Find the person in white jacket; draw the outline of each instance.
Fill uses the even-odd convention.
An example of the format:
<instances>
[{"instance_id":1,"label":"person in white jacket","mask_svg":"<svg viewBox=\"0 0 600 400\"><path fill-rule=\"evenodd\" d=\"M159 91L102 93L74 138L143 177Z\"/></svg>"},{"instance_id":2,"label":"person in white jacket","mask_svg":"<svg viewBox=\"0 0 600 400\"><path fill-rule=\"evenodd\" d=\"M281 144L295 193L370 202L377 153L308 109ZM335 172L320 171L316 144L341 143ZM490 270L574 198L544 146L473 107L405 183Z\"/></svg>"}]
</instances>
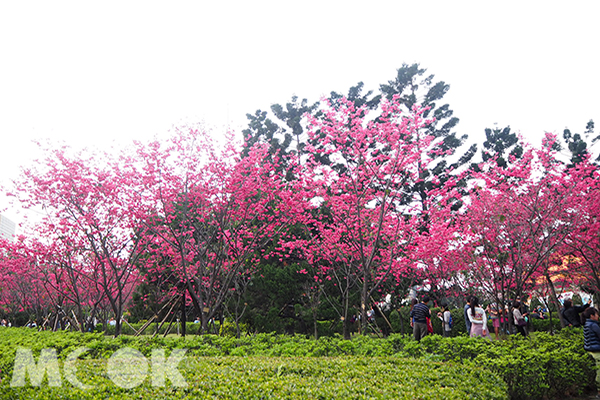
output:
<instances>
[{"instance_id":1,"label":"person in white jacket","mask_svg":"<svg viewBox=\"0 0 600 400\"><path fill-rule=\"evenodd\" d=\"M478 299L475 297L471 297L471 306L468 312L468 317L471 323L470 337L485 337L491 340L491 338L487 324L487 318L485 310L480 307L478 303Z\"/></svg>"}]
</instances>

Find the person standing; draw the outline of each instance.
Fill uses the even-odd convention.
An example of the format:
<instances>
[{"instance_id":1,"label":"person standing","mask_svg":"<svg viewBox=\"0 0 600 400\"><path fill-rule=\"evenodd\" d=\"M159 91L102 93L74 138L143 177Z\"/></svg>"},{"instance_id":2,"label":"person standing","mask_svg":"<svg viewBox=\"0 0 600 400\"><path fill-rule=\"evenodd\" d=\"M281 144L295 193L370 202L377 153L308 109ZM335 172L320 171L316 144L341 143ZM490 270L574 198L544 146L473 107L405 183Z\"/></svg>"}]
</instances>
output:
<instances>
[{"instance_id":1,"label":"person standing","mask_svg":"<svg viewBox=\"0 0 600 400\"><path fill-rule=\"evenodd\" d=\"M580 314L586 310L591 304L591 298L586 305L578 306L572 306L572 299L567 299L563 303L564 307L562 311L563 318L566 326L579 327L581 326L581 321Z\"/></svg>"},{"instance_id":2,"label":"person standing","mask_svg":"<svg viewBox=\"0 0 600 400\"><path fill-rule=\"evenodd\" d=\"M428 295L424 295L420 303L415 304L411 311L410 316L413 322L413 335L415 340L419 341L428 334L427 323L427 318L431 318L431 314L429 308L427 304L430 300Z\"/></svg>"},{"instance_id":3,"label":"person standing","mask_svg":"<svg viewBox=\"0 0 600 400\"><path fill-rule=\"evenodd\" d=\"M521 312L523 317L527 323L525 326L527 331L527 332L531 331L530 312L529 307L527 303L529 299L528 295L523 295L520 304L521 304L520 309Z\"/></svg>"},{"instance_id":4,"label":"person standing","mask_svg":"<svg viewBox=\"0 0 600 400\"><path fill-rule=\"evenodd\" d=\"M468 315L468 317L471 323L470 337L485 337L491 339L488 328L487 323L487 318L485 310L479 307L478 300L476 297L472 297L470 303L470 309Z\"/></svg>"},{"instance_id":5,"label":"person standing","mask_svg":"<svg viewBox=\"0 0 600 400\"><path fill-rule=\"evenodd\" d=\"M443 337L450 337L452 328L451 323L452 319L451 317L451 313L448 308L446 304L442 305L442 311L437 314L439 319L442 321L443 333Z\"/></svg>"},{"instance_id":6,"label":"person standing","mask_svg":"<svg viewBox=\"0 0 600 400\"><path fill-rule=\"evenodd\" d=\"M414 297L411 301L410 314L410 323L411 329L412 327L414 331L414 319L412 316L412 312L414 308L414 307L418 302L419 301L415 298Z\"/></svg>"},{"instance_id":7,"label":"person standing","mask_svg":"<svg viewBox=\"0 0 600 400\"><path fill-rule=\"evenodd\" d=\"M492 323L494 328L496 340L500 339L499 338L500 318L500 312L496 303L490 303L487 308L488 313L489 312Z\"/></svg>"},{"instance_id":8,"label":"person standing","mask_svg":"<svg viewBox=\"0 0 600 400\"><path fill-rule=\"evenodd\" d=\"M600 331L599 314L598 310L593 307L589 307L584 311L583 315L586 319L584 327L584 350L590 353L595 360L597 368L596 377L596 385L600 394L600 374L597 369L600 368Z\"/></svg>"},{"instance_id":9,"label":"person standing","mask_svg":"<svg viewBox=\"0 0 600 400\"><path fill-rule=\"evenodd\" d=\"M467 335L470 335L471 329L471 323L468 314L470 307L471 296L466 297L466 303L464 307L464 320L465 322Z\"/></svg>"},{"instance_id":10,"label":"person standing","mask_svg":"<svg viewBox=\"0 0 600 400\"><path fill-rule=\"evenodd\" d=\"M526 328L527 322L524 318L521 312L520 307L520 302L516 300L513 304L513 308L512 312L514 325L519 333L524 337L527 337L527 333Z\"/></svg>"}]
</instances>

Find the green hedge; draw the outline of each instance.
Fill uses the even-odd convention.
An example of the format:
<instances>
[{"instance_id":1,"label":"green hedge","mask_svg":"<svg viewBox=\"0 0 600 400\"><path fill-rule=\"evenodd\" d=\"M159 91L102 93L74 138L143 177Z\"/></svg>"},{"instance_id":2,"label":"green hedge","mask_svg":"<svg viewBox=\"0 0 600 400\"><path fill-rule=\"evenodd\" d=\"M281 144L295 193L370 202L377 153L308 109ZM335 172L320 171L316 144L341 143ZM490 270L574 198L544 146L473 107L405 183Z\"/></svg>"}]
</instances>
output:
<instances>
[{"instance_id":1,"label":"green hedge","mask_svg":"<svg viewBox=\"0 0 600 400\"><path fill-rule=\"evenodd\" d=\"M12 375L12 365L17 347L31 348L36 356L44 347L56 348L60 359L74 349L83 346L90 348L83 358L99 360L105 359L122 347L134 347L148 357L153 348L186 348L190 359L214 358L227 359L242 356L249 359L263 360L267 364L273 359L292 369L303 363L316 363L314 368L325 371L328 364L339 358L362 360L368 357L373 368L389 362L410 363L417 358L434 364L426 364L428 368L441 362L451 371L477 371L495 382L496 376L504 382L499 387L513 399L534 399L557 398L573 395L580 395L594 388L595 365L593 359L583 351L582 329L565 329L556 335L538 332L525 339L517 335L498 341L465 337L443 338L438 335L428 336L419 343L413 340L407 335L392 335L386 339L378 339L362 336L358 336L349 341L336 337L323 337L316 341L302 336L289 336L270 334L261 334L239 338L211 335L181 337L136 337L122 336L115 339L98 333L90 334L59 332L38 332L25 328L0 329L0 376L4 381ZM428 372L423 380L424 385L432 379ZM365 375L361 379L380 380L375 374L369 378ZM492 387L485 386L482 390L497 393ZM323 394L324 399L335 396ZM385 392L381 398L386 398L389 393ZM290 396L302 396L293 392ZM283 394L274 391L274 396ZM318 380L316 373L312 379ZM297 359L300 364L293 364Z\"/></svg>"},{"instance_id":2,"label":"green hedge","mask_svg":"<svg viewBox=\"0 0 600 400\"><path fill-rule=\"evenodd\" d=\"M79 380L93 388L84 390L75 388L64 382L63 387L54 388L49 386L12 388L3 383L0 387L0 398L57 399L122 399L126 398L163 399L202 398L235 399L335 399L339 398L356 399L370 398L375 399L506 399L506 387L500 379L479 368L466 370L460 366L422 360L407 360L394 357L367 358L363 357L310 358L218 357L186 357L179 368L187 383L188 388L173 388L169 381L165 387L152 387L147 379L142 385L132 389L119 388L106 378L104 362L96 360L79 360L78 370L86 372Z\"/></svg>"},{"instance_id":3,"label":"green hedge","mask_svg":"<svg viewBox=\"0 0 600 400\"><path fill-rule=\"evenodd\" d=\"M236 336L236 325L232 322L224 321L223 326L217 322L214 324L209 325L209 332L217 332L221 335L228 336ZM142 322L127 324L123 323L121 333L124 335L133 335L145 325L145 321L140 321ZM181 331L181 323L174 322L169 329L169 323L165 322L160 328L158 332L159 335L164 335L168 328L169 330L169 334L176 334ZM201 327L200 323L186 322L186 335L196 335ZM105 329L102 323L96 326L95 332L103 332L107 335L114 335L115 331L115 326L111 325L107 325ZM144 330L143 335L154 335L156 332L157 324L154 322ZM250 331L246 324L240 324L241 334L246 334Z\"/></svg>"},{"instance_id":4,"label":"green hedge","mask_svg":"<svg viewBox=\"0 0 600 400\"><path fill-rule=\"evenodd\" d=\"M543 319L538 319L532 318L530 321L530 327L532 331L539 331L550 332L551 328L551 323L552 321L552 329L555 332L560 331L562 328L558 316L554 313L552 320L548 319L549 318Z\"/></svg>"},{"instance_id":5,"label":"green hedge","mask_svg":"<svg viewBox=\"0 0 600 400\"><path fill-rule=\"evenodd\" d=\"M458 362L471 366L484 367L500 375L508 386L510 399L534 399L557 398L573 395L581 395L594 389L595 362L583 349L583 337L581 329L565 329L555 336L540 331L529 338L523 338L519 335L510 336L507 340L491 341L479 338L454 338L450 340L435 336L429 336L423 339L419 348L420 354L416 354L412 350L412 355L432 354L440 356L442 360Z\"/></svg>"}]
</instances>

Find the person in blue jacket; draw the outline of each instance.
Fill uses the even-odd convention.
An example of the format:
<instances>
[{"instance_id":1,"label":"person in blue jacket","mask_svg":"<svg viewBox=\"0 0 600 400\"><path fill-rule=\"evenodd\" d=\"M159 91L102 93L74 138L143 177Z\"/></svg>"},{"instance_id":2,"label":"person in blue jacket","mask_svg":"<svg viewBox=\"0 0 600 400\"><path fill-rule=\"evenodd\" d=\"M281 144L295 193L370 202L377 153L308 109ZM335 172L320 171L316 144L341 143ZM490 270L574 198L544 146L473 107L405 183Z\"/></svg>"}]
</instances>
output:
<instances>
[{"instance_id":1,"label":"person in blue jacket","mask_svg":"<svg viewBox=\"0 0 600 400\"><path fill-rule=\"evenodd\" d=\"M590 353L596 362L597 369L600 367L600 332L599 315L598 310L593 307L589 307L584 311L583 315L586 319L584 327L584 350ZM600 373L597 371L596 376L596 385L599 391L599 397L600 395Z\"/></svg>"},{"instance_id":2,"label":"person in blue jacket","mask_svg":"<svg viewBox=\"0 0 600 400\"><path fill-rule=\"evenodd\" d=\"M430 300L429 295L424 295L422 298L420 303L415 304L413 308L410 313L410 316L413 322L413 333L415 340L419 341L428 334L427 323L427 319L431 317L431 313L429 308L427 304Z\"/></svg>"}]
</instances>

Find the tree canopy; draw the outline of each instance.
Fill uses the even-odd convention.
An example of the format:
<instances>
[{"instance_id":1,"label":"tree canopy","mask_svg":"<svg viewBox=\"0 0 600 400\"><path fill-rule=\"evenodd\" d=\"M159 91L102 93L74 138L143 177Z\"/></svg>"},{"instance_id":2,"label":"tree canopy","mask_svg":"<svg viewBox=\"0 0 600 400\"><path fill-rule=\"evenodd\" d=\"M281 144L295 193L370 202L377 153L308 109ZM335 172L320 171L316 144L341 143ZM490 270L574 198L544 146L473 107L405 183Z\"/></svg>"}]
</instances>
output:
<instances>
[{"instance_id":1,"label":"tree canopy","mask_svg":"<svg viewBox=\"0 0 600 400\"><path fill-rule=\"evenodd\" d=\"M321 318L340 322L346 338L354 328L367 333L369 320L381 299L393 292L395 302L404 301L414 288L426 288L437 299L459 296L466 290L475 291L492 301L503 302L534 290L556 295L556 276L568 285L596 292L600 289L599 257L599 172L587 144L595 142L593 121L588 122L584 136L565 131L561 139L549 133L539 146L532 146L507 128L486 129L480 162L474 162L475 146L459 154L466 137L455 132L458 121L448 104L442 104L450 85L437 81L417 64L401 66L394 79L380 86L381 93L365 92L362 82L350 88L346 97L336 92L314 104L294 96L288 104L271 106L274 119L262 110L248 115L249 124L240 143L231 131L221 146L201 127L175 129L170 140L141 142L112 154L49 147L36 168L24 171L9 194L26 207L44 209L43 219L15 241L0 240L0 305L5 313L29 312L30 318L48 322L49 315L69 319L82 330L92 317L114 315L118 335L123 317L150 319L177 311L183 320L198 317L202 332L209 332L212 321L230 318L239 332L242 322L259 329L308 330L311 325L316 337ZM559 267L567 261L572 273L567 277Z\"/></svg>"}]
</instances>

